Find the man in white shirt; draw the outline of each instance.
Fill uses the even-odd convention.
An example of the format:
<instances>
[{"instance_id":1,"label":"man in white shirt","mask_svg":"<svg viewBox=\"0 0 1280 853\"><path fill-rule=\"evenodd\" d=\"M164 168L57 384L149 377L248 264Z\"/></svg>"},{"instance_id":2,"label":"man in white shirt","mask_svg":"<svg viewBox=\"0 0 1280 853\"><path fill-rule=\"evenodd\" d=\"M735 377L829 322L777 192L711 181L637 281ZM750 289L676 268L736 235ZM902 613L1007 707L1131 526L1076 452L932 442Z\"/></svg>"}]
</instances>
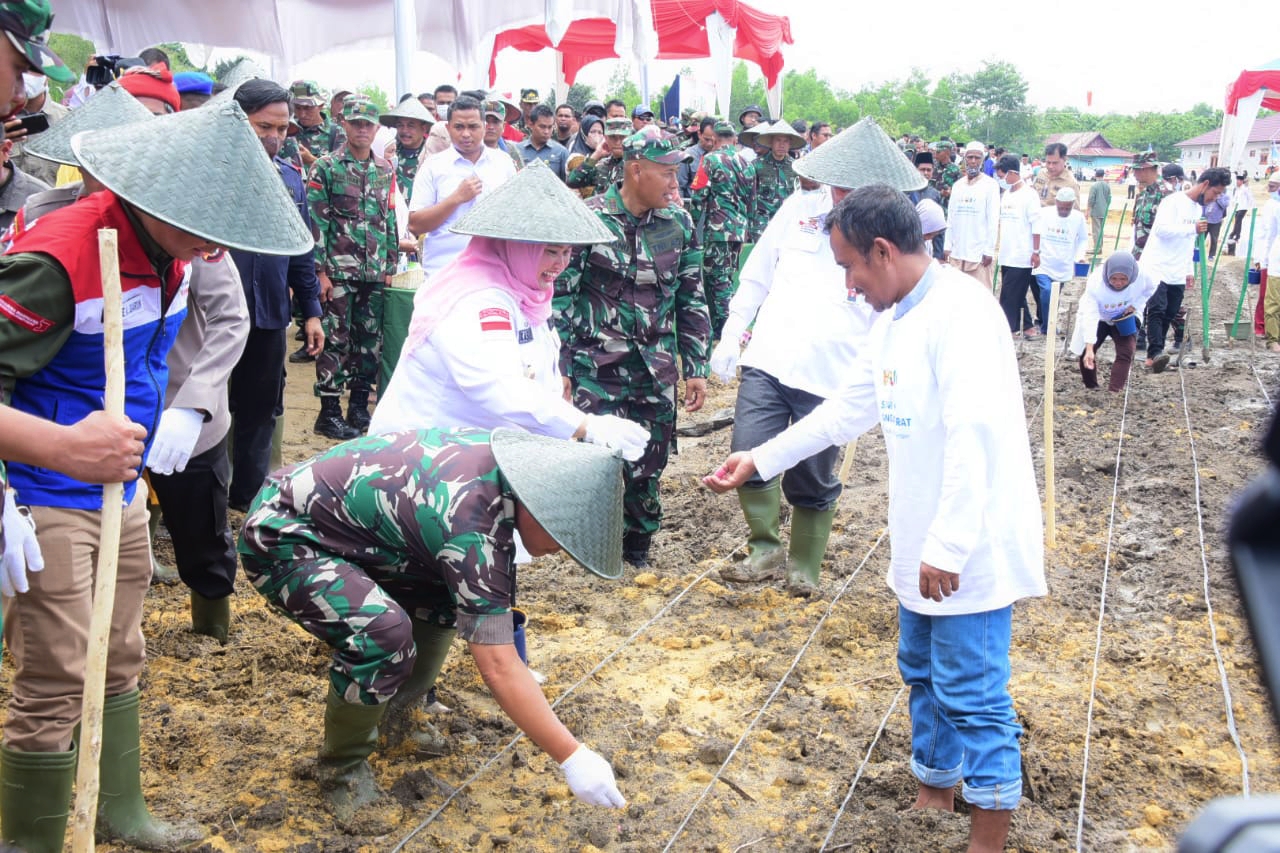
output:
<instances>
[{"instance_id":1,"label":"man in white shirt","mask_svg":"<svg viewBox=\"0 0 1280 853\"><path fill-rule=\"evenodd\" d=\"M1029 325L1024 329L1021 316L1025 310L1027 293L1033 281L1032 269L1039 264L1040 232L1040 203L1034 189L1023 182L1019 172L1020 164L1017 155L1002 155L995 167L998 182L1004 191L1000 197L1000 238L999 261L1003 272L999 300L1013 336L1035 337L1038 333L1037 325ZM1038 317L1043 318L1047 310L1038 287L1034 291Z\"/></svg>"},{"instance_id":2,"label":"man in white shirt","mask_svg":"<svg viewBox=\"0 0 1280 853\"><path fill-rule=\"evenodd\" d=\"M483 193L491 191L515 174L515 168L509 156L499 150L487 148L484 143L485 121L480 101L461 95L450 106L447 128L452 144L449 148L422 161L414 181L409 222L413 235L427 234L421 260L425 274L429 277L453 260L469 243L470 237L451 233L449 227L469 210Z\"/></svg>"},{"instance_id":3,"label":"man in white shirt","mask_svg":"<svg viewBox=\"0 0 1280 853\"><path fill-rule=\"evenodd\" d=\"M1207 233L1208 225L1203 216L1203 205L1211 203L1231 185L1231 172L1224 168L1216 167L1205 170L1197 183L1187 190L1170 194L1159 205L1141 260L1144 271L1160 283L1148 304L1147 356L1145 365L1157 374L1167 367L1170 357L1164 350L1167 330L1176 317L1182 304L1186 286L1194 281L1193 252L1199 235Z\"/></svg>"},{"instance_id":4,"label":"man in white shirt","mask_svg":"<svg viewBox=\"0 0 1280 853\"><path fill-rule=\"evenodd\" d=\"M915 807L954 811L954 785L961 781L971 815L970 853L1002 852L1021 791L1019 728L1008 691L1012 606L1018 599L1046 594L1040 504L1031 459L1016 358L1003 314L977 283L932 260L922 238L920 220L905 195L885 185L857 188L835 207L827 220L834 258L846 271L846 285L882 313L872 328L865 357L859 358L849 386L780 435L753 450L734 453L703 483L719 493L742 485L753 473L769 479L820 449L851 440L879 422L889 457L889 529L893 552L887 580L899 599L899 668L911 691L912 769L919 786Z\"/></svg>"},{"instance_id":5,"label":"man in white shirt","mask_svg":"<svg viewBox=\"0 0 1280 853\"><path fill-rule=\"evenodd\" d=\"M1231 206L1235 209L1235 213L1231 231L1227 239L1226 252L1233 255L1241 236L1243 222L1248 212L1255 207L1252 189L1249 185L1247 172L1240 172L1235 175L1236 183L1231 196Z\"/></svg>"},{"instance_id":6,"label":"man in white shirt","mask_svg":"<svg viewBox=\"0 0 1280 853\"><path fill-rule=\"evenodd\" d=\"M1054 206L1041 208L1039 212L1039 261L1033 272L1039 291L1039 301L1042 306L1050 305L1054 283L1063 284L1074 277L1074 263L1084 257L1088 247L1088 238L1084 216L1076 206L1076 192L1065 186L1056 193ZM1047 332L1047 315L1042 312L1041 334Z\"/></svg>"},{"instance_id":7,"label":"man in white shirt","mask_svg":"<svg viewBox=\"0 0 1280 853\"><path fill-rule=\"evenodd\" d=\"M998 231L1000 198L999 189L994 179L982 173L981 167L985 154L985 145L976 141L968 144L964 151L964 165L965 175L952 186L949 198L947 228L945 233L943 257L948 263L985 284L988 290L992 289L992 268Z\"/></svg>"}]
</instances>

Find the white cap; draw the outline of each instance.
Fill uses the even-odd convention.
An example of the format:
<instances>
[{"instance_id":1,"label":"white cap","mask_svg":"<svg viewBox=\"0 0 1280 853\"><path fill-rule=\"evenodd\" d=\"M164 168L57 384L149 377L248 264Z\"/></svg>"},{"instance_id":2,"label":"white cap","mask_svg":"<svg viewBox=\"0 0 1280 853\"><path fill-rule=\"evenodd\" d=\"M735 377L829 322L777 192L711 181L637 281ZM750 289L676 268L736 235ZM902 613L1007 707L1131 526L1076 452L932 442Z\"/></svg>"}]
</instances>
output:
<instances>
[{"instance_id":1,"label":"white cap","mask_svg":"<svg viewBox=\"0 0 1280 853\"><path fill-rule=\"evenodd\" d=\"M967 144L964 149L963 154L976 153L985 156L986 152L986 146L982 143L975 140Z\"/></svg>"},{"instance_id":2,"label":"white cap","mask_svg":"<svg viewBox=\"0 0 1280 853\"><path fill-rule=\"evenodd\" d=\"M1077 200L1077 196L1074 190L1069 187L1063 187L1057 191L1055 198L1056 202L1074 202Z\"/></svg>"},{"instance_id":3,"label":"white cap","mask_svg":"<svg viewBox=\"0 0 1280 853\"><path fill-rule=\"evenodd\" d=\"M946 219L942 207L936 202L930 199L922 199L916 206L916 210L921 221L922 233L927 235L939 232L946 228Z\"/></svg>"}]
</instances>

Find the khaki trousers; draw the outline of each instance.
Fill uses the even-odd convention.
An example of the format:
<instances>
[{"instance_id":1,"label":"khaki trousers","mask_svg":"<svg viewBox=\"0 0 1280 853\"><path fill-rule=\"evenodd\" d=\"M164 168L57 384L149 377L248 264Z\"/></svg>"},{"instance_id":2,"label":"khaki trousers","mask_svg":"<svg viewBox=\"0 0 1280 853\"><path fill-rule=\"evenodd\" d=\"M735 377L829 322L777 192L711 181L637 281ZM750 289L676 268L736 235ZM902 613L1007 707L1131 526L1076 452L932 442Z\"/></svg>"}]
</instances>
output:
<instances>
[{"instance_id":1,"label":"khaki trousers","mask_svg":"<svg viewBox=\"0 0 1280 853\"><path fill-rule=\"evenodd\" d=\"M5 746L23 752L65 752L71 750L72 732L80 717L93 589L96 574L101 516L99 512L35 506L31 507L45 564L44 571L29 575L30 591L4 599L4 639L16 664L4 733ZM139 479L134 497L123 513L116 592L109 644L105 696L110 697L136 690L145 657L144 640L141 628L142 609L151 576L146 485Z\"/></svg>"},{"instance_id":2,"label":"khaki trousers","mask_svg":"<svg viewBox=\"0 0 1280 853\"><path fill-rule=\"evenodd\" d=\"M994 282L992 278L994 263L984 266L980 262L964 261L952 258L947 263L983 283L988 290L992 290Z\"/></svg>"}]
</instances>

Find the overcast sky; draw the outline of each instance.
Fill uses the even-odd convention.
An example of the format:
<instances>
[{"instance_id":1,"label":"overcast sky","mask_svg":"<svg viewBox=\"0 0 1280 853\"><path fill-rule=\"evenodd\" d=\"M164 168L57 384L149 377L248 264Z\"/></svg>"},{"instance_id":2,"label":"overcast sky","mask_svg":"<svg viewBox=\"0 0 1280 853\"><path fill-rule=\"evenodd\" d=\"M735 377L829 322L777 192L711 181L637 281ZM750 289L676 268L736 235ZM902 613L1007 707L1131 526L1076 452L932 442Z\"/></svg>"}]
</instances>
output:
<instances>
[{"instance_id":1,"label":"overcast sky","mask_svg":"<svg viewBox=\"0 0 1280 853\"><path fill-rule=\"evenodd\" d=\"M1073 107L1098 113L1184 110L1202 101L1221 108L1227 86L1244 69L1258 66L1280 56L1273 5L1257 0L1215 0L1205 3L1164 4L1087 0L1058 4L965 4L935 0L918 0L913 4L839 4L809 0L750 0L758 9L789 15L795 44L784 49L787 69L814 69L835 87L850 90L906 77L914 66L921 68L932 81L953 72L974 72L986 59L1013 62L1029 83L1028 100L1034 107ZM318 57L292 69L276 69L280 77L309 77L328 87L373 81L392 94L394 87L393 57L386 51L345 50ZM508 49L499 56L497 87L508 92L531 85L545 91L553 81L552 53L526 54ZM412 73L415 90L455 81L457 72L428 54L417 54ZM667 84L683 65L711 77L708 61L654 62L649 70L652 89ZM602 94L619 61L609 60L588 65L578 77ZM464 87L488 82L463 80ZM1085 102L1092 91L1092 108Z\"/></svg>"}]
</instances>

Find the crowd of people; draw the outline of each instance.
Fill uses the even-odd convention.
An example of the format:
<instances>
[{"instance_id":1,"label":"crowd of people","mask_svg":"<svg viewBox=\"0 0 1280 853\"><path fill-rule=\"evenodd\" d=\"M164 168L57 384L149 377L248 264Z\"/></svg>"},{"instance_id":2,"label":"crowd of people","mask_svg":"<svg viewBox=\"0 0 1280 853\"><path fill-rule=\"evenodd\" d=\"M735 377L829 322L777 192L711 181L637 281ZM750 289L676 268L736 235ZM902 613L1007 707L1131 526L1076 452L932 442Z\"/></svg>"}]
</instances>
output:
<instances>
[{"instance_id":1,"label":"crowd of people","mask_svg":"<svg viewBox=\"0 0 1280 853\"><path fill-rule=\"evenodd\" d=\"M971 851L1002 850L1021 791L1018 724L1007 687L1013 602L1046 593L1038 506L1013 342L1047 333L1051 298L1099 248L1111 196L1093 187L1086 198L1059 144L1035 160L977 142L892 140L869 118L835 135L829 122L770 120L758 105L726 118L688 109L664 126L643 103L550 104L531 88L515 97L442 85L383 110L365 96L299 79L286 86L240 66L219 82L200 72L173 73L162 50L91 66L79 80L44 44L52 18L47 0L0 1L0 88L7 137L1 149L0 357L4 635L15 665L0 754L0 836L28 853L61 850L76 754L104 483L124 482L125 499L104 714L99 834L144 849L180 849L201 839L202 828L152 818L139 785L139 692L147 586L161 574L150 540L162 515L189 598L192 632L228 642L237 566L273 608L333 648L316 778L335 817L345 823L381 796L367 759L409 738L428 754L440 738L411 714L432 690L457 636L508 717L560 766L572 791L588 804L625 805L608 760L576 739L551 709L517 648L516 573L521 562L562 550L603 579L646 567L663 520L660 480L676 441L677 408L701 409L710 375L737 387L732 455L704 481L713 491L736 491L748 531L744 558L721 569L730 584L780 583L795 597L816 596L841 484L834 471L842 445L879 423L889 446L890 585L899 597L899 669L910 688L916 807L954 810L956 784L972 809ZM1180 308L1198 234L1219 235L1232 174L1215 168L1168 192L1150 154L1131 164L1138 186L1131 247L1100 260L1086 281L1072 340L1084 386L1096 389L1099 346L1115 341L1109 390L1123 390L1138 345L1153 373L1167 367L1166 333L1182 343ZM103 226L118 230L127 397L124 415L103 412L103 282L95 234ZM338 443L323 454L282 466L278 442L287 363L314 365L315 432ZM389 382L379 377L388 287L409 269L420 272L411 321ZM1264 213L1262 266L1280 249L1280 178ZM1273 349L1280 350L1280 293L1258 313ZM68 107L48 96L50 78L68 87ZM244 512L237 543L227 512ZM784 546L782 497L793 507Z\"/></svg>"}]
</instances>

